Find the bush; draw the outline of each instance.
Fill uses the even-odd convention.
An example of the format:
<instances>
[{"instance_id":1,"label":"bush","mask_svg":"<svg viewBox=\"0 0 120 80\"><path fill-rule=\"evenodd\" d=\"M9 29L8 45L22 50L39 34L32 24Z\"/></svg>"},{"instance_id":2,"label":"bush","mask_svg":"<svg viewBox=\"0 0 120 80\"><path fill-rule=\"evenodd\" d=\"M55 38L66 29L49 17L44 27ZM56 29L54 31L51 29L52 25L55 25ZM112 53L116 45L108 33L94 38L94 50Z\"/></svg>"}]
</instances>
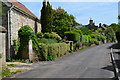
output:
<instances>
[{"instance_id":1,"label":"bush","mask_svg":"<svg viewBox=\"0 0 120 80\"><path fill-rule=\"evenodd\" d=\"M38 39L39 44L40 43L49 44L57 43L57 40L55 39L49 39L41 38L43 39Z\"/></svg>"},{"instance_id":2,"label":"bush","mask_svg":"<svg viewBox=\"0 0 120 80\"><path fill-rule=\"evenodd\" d=\"M96 40L101 41L106 40L106 36L101 35L97 34L91 34L91 36L90 34L91 38L98 39Z\"/></svg>"},{"instance_id":3,"label":"bush","mask_svg":"<svg viewBox=\"0 0 120 80\"><path fill-rule=\"evenodd\" d=\"M89 39L88 35L82 35L82 44L84 45L88 45L89 41Z\"/></svg>"},{"instance_id":4,"label":"bush","mask_svg":"<svg viewBox=\"0 0 120 80\"><path fill-rule=\"evenodd\" d=\"M52 34L50 33L44 33L44 36L43 37L48 39L52 38Z\"/></svg>"},{"instance_id":5,"label":"bush","mask_svg":"<svg viewBox=\"0 0 120 80\"><path fill-rule=\"evenodd\" d=\"M67 38L67 40L72 41L75 43L76 42L80 42L80 34L76 32L70 31L66 32L64 34Z\"/></svg>"},{"instance_id":6,"label":"bush","mask_svg":"<svg viewBox=\"0 0 120 80\"><path fill-rule=\"evenodd\" d=\"M59 40L63 40L62 39L59 35L54 32L50 33L46 33L44 34L44 38L51 39L55 39L59 41Z\"/></svg>"},{"instance_id":7,"label":"bush","mask_svg":"<svg viewBox=\"0 0 120 80\"><path fill-rule=\"evenodd\" d=\"M39 43L40 49L40 53L38 53L38 56L39 60L47 60L48 54L48 45L41 43ZM41 57L41 53L43 56L44 57Z\"/></svg>"},{"instance_id":8,"label":"bush","mask_svg":"<svg viewBox=\"0 0 120 80\"><path fill-rule=\"evenodd\" d=\"M53 39L59 40L63 40L62 39L59 35L54 32L51 33Z\"/></svg>"},{"instance_id":9,"label":"bush","mask_svg":"<svg viewBox=\"0 0 120 80\"><path fill-rule=\"evenodd\" d=\"M34 50L39 54L40 57L41 55L41 60L45 60L43 54L40 54L40 48L39 43L36 36L35 36L34 32L31 27L30 28L27 24L26 26L21 27L18 32L18 33L20 40L20 45L18 50L17 57L18 59L22 59L23 57L23 52L26 47L27 46L30 39L32 40L33 45L32 45Z\"/></svg>"},{"instance_id":10,"label":"bush","mask_svg":"<svg viewBox=\"0 0 120 80\"><path fill-rule=\"evenodd\" d=\"M108 42L110 41L111 42L115 42L116 40L115 33L113 29L111 28L109 28L105 30L105 35Z\"/></svg>"},{"instance_id":11,"label":"bush","mask_svg":"<svg viewBox=\"0 0 120 80\"><path fill-rule=\"evenodd\" d=\"M80 34L80 41L82 41L82 35L83 35L81 30L76 30L74 31Z\"/></svg>"},{"instance_id":12,"label":"bush","mask_svg":"<svg viewBox=\"0 0 120 80\"><path fill-rule=\"evenodd\" d=\"M38 32L37 35L38 38L43 38L43 33L42 32Z\"/></svg>"},{"instance_id":13,"label":"bush","mask_svg":"<svg viewBox=\"0 0 120 80\"><path fill-rule=\"evenodd\" d=\"M60 43L50 44L46 44L48 45L44 44L41 43L39 44L41 48L40 53L40 54L44 54L43 55L46 61L47 60L53 60L57 58L58 57L60 57L68 53L69 53L70 49L70 45L65 43ZM41 60L41 56L40 57L38 53L38 56Z\"/></svg>"},{"instance_id":14,"label":"bush","mask_svg":"<svg viewBox=\"0 0 120 80\"><path fill-rule=\"evenodd\" d=\"M34 31L31 29L33 28L31 28L27 25L22 27L21 27L18 32L18 35L20 39L20 45L18 49L18 53L17 54L18 58L22 58L22 54L24 49L25 49L27 44L28 44L29 40L35 36Z\"/></svg>"}]
</instances>

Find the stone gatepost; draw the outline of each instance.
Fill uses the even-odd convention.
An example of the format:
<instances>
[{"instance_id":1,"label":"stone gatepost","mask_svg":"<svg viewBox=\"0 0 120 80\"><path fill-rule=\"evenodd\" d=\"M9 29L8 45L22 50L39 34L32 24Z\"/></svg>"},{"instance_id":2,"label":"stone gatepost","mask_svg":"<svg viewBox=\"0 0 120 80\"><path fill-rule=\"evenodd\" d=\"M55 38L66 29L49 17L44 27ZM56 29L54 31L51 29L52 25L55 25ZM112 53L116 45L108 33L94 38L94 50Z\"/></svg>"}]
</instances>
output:
<instances>
[{"instance_id":1,"label":"stone gatepost","mask_svg":"<svg viewBox=\"0 0 120 80\"><path fill-rule=\"evenodd\" d=\"M29 60L32 61L34 60L35 56L35 54L33 50L32 44L32 40L29 40L28 49Z\"/></svg>"},{"instance_id":2,"label":"stone gatepost","mask_svg":"<svg viewBox=\"0 0 120 80\"><path fill-rule=\"evenodd\" d=\"M0 67L7 65L6 64L6 29L2 27L0 27Z\"/></svg>"},{"instance_id":3,"label":"stone gatepost","mask_svg":"<svg viewBox=\"0 0 120 80\"><path fill-rule=\"evenodd\" d=\"M26 62L28 63L28 58L29 60L30 61L34 61L35 57L36 59L36 54L33 49L32 44L32 40L29 40L28 45L25 46L27 47L23 50L22 57L23 59L27 59Z\"/></svg>"}]
</instances>

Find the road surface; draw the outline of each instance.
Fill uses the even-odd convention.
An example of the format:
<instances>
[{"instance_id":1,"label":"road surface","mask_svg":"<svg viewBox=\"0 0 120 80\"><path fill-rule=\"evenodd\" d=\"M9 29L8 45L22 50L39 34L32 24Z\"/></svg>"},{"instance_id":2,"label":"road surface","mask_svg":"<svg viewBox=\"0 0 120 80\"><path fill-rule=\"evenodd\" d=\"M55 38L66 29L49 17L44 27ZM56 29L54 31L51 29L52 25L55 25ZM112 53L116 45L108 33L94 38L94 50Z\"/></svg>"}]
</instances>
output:
<instances>
[{"instance_id":1,"label":"road surface","mask_svg":"<svg viewBox=\"0 0 120 80\"><path fill-rule=\"evenodd\" d=\"M33 65L34 67L35 68L29 71L27 71L24 73L13 76L16 78L113 78L114 76L113 68L112 65L110 57L110 55L108 53L111 51L108 49L107 48L111 45L113 44L101 44L103 45L96 46L83 50L75 52L74 53L74 54L67 55L54 61L50 62L42 62L36 63Z\"/></svg>"}]
</instances>

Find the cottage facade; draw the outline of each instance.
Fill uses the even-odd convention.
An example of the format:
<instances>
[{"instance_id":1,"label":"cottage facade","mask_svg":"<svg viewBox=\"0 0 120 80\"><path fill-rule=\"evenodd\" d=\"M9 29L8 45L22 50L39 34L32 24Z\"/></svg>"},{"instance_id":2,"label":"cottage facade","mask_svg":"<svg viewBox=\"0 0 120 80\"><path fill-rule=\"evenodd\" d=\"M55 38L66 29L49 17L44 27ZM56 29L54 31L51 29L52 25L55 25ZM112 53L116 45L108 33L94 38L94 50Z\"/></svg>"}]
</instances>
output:
<instances>
[{"instance_id":1,"label":"cottage facade","mask_svg":"<svg viewBox=\"0 0 120 80\"><path fill-rule=\"evenodd\" d=\"M18 31L21 27L25 25L29 25L34 31L35 33L40 32L41 32L41 28L40 19L39 19L28 9L22 4L21 3L16 1L17 0L7 0L3 2L2 3L2 27L6 28L7 32L6 39L6 54L7 52L6 56L9 58L13 56L13 40L19 39L18 38Z\"/></svg>"}]
</instances>

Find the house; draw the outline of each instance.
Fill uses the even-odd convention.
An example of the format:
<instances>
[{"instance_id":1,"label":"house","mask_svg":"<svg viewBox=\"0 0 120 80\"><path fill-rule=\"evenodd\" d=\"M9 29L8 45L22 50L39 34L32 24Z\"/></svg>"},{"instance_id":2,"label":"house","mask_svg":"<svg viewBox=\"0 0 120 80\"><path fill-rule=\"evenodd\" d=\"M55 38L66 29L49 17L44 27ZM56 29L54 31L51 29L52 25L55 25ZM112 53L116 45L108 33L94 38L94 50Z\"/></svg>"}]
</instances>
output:
<instances>
[{"instance_id":1,"label":"house","mask_svg":"<svg viewBox=\"0 0 120 80\"><path fill-rule=\"evenodd\" d=\"M88 26L89 26L89 29L92 29L97 30L98 29L98 25L97 27L91 18L90 18Z\"/></svg>"},{"instance_id":2,"label":"house","mask_svg":"<svg viewBox=\"0 0 120 80\"><path fill-rule=\"evenodd\" d=\"M13 57L13 40L19 39L18 38L18 31L21 27L25 25L29 25L34 31L35 33L40 32L41 32L41 28L40 19L36 17L33 13L22 4L19 2L15 0L4 0L0 3L2 6L2 25L1 23L2 27L3 27L7 30L6 39L6 54L7 58Z\"/></svg>"}]
</instances>

